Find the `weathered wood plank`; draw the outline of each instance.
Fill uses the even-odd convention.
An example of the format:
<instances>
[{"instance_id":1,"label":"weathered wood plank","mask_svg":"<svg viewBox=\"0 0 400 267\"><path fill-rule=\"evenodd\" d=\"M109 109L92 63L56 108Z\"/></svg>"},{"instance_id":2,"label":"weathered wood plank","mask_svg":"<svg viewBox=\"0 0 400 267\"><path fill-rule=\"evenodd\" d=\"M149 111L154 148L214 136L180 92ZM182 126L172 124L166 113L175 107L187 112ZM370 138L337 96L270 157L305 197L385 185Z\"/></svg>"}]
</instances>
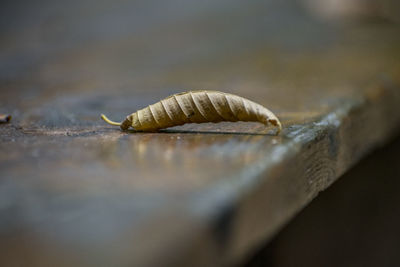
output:
<instances>
[{"instance_id":1,"label":"weathered wood plank","mask_svg":"<svg viewBox=\"0 0 400 267\"><path fill-rule=\"evenodd\" d=\"M339 25L327 25L308 16L294 4L269 3L261 4L230 3L226 4L191 2L183 7L178 0L155 8L153 1L147 4L71 1L60 5L44 1L46 8L40 9L27 3L23 6L11 4L3 9L0 38L0 113L13 114L11 123L0 125L0 237L0 261L5 265L21 263L25 265L146 266L173 265L208 266L235 262L261 242L269 238L304 206L374 147L384 143L397 132L400 119L400 36L398 27L390 24L351 25L345 28ZM231 92L259 102L274 111L282 119L284 130L281 136L266 135L263 126L250 123L186 125L155 133L126 133L104 124L98 116L104 112L117 119L173 93L190 89L205 89Z\"/></svg>"},{"instance_id":2,"label":"weathered wood plank","mask_svg":"<svg viewBox=\"0 0 400 267\"><path fill-rule=\"evenodd\" d=\"M396 266L400 265L400 257L398 253L399 241L400 208L398 204L400 200L400 135L394 141L377 150L360 162L308 205L304 210L292 220L264 247L256 253L253 257L246 259L246 267L270 266L275 267L303 266L314 267L324 266L331 267L350 265L354 267Z\"/></svg>"}]
</instances>

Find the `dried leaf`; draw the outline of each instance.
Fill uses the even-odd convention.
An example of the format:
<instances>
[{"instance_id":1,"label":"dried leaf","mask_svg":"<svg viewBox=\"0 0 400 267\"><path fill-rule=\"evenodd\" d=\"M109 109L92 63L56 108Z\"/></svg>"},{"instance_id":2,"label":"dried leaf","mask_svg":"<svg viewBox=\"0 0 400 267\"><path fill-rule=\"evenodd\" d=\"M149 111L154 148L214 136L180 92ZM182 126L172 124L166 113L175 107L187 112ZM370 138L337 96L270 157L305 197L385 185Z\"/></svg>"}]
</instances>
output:
<instances>
[{"instance_id":1,"label":"dried leaf","mask_svg":"<svg viewBox=\"0 0 400 267\"><path fill-rule=\"evenodd\" d=\"M191 91L173 95L156 103L129 115L122 123L113 122L103 115L102 118L108 123L113 125L120 126L123 131L131 127L137 130L146 131L154 131L159 129L191 123L217 122L226 121L236 122L237 121L253 121L260 122L266 125L272 124L278 128L278 134L281 130L281 124L278 118L270 111L266 108L250 100L231 94L215 91L206 91Z\"/></svg>"}]
</instances>

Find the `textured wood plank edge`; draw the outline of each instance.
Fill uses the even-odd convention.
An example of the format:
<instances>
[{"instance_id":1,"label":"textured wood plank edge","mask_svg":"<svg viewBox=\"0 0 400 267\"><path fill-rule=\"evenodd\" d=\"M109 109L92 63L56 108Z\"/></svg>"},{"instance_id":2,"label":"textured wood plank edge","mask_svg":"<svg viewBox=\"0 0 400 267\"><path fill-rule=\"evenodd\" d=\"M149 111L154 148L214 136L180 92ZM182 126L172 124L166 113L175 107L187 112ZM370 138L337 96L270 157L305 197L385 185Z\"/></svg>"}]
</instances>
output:
<instances>
[{"instance_id":1,"label":"textured wood plank edge","mask_svg":"<svg viewBox=\"0 0 400 267\"><path fill-rule=\"evenodd\" d=\"M204 207L204 213L214 213L215 223L196 233L200 239L188 250L187 257L179 259L175 264L202 266L234 266L253 252L256 248L270 239L292 218L313 199L368 153L374 149L385 144L399 132L400 118L400 85L395 81L382 81L381 83L371 87L364 96L344 102L336 109L318 121L287 130L290 141L276 147L271 155L239 174L239 183L233 184L229 181L224 181L211 189L210 197L201 203ZM220 209L215 208L215 203L223 203Z\"/></svg>"}]
</instances>

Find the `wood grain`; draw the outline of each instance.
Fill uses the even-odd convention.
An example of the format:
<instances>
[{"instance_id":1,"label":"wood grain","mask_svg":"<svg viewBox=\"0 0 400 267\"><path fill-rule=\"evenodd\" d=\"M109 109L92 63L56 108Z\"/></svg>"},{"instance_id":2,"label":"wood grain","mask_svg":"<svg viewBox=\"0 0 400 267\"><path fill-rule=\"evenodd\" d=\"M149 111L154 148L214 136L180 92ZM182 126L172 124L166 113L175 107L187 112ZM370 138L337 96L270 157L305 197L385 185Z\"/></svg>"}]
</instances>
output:
<instances>
[{"instance_id":1,"label":"wood grain","mask_svg":"<svg viewBox=\"0 0 400 267\"><path fill-rule=\"evenodd\" d=\"M291 2L269 1L262 3L233 2L225 5L209 2L189 1L184 5L179 1L138 3L121 1L99 2L85 0L60 3L43 1L21 5L9 3L0 10L0 113L13 115L13 120L0 126L0 265L59 266L160 266L217 266L234 264L272 236L309 202L375 147L384 144L398 132L400 117L400 37L398 25L388 23L340 25L317 21ZM105 110L115 118L119 118L177 92L200 89L223 91L244 96L274 111L281 120L284 132L279 136L265 135L265 126L250 122L191 124L166 129L159 133L122 132L105 124L97 116Z\"/></svg>"}]
</instances>

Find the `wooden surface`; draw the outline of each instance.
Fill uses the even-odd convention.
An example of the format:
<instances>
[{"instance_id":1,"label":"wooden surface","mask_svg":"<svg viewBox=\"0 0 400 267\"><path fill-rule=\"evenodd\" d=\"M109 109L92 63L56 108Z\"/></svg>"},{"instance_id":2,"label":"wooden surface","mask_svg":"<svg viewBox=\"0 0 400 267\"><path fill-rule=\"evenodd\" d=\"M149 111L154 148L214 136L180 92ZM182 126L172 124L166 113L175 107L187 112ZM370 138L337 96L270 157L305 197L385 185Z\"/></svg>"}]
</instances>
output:
<instances>
[{"instance_id":1,"label":"wooden surface","mask_svg":"<svg viewBox=\"0 0 400 267\"><path fill-rule=\"evenodd\" d=\"M313 17L298 3L275 1L248 3L237 1L179 1L134 3L122 1L70 1L59 3L53 1L17 2L9 1L0 10L0 113L13 115L11 122L0 126L0 262L6 266L157 266L161 265L209 266L235 263L268 239L308 203L374 147L382 144L397 133L400 120L400 27L388 21L375 21L347 24L323 22ZM174 93L192 89L218 90L237 94L265 105L281 119L284 129L280 136L267 135L262 125L249 123L233 123L186 125L156 133L122 132L100 120L100 112L116 120Z\"/></svg>"},{"instance_id":2,"label":"wooden surface","mask_svg":"<svg viewBox=\"0 0 400 267\"><path fill-rule=\"evenodd\" d=\"M400 135L394 141L376 150L360 162L330 187L320 194L271 240L251 257L246 259L245 267L318 267L322 266L327 267L347 266L358 267L373 267L380 266L393 267L400 266L400 256L398 252L400 231L399 227L400 221L400 168Z\"/></svg>"}]
</instances>

